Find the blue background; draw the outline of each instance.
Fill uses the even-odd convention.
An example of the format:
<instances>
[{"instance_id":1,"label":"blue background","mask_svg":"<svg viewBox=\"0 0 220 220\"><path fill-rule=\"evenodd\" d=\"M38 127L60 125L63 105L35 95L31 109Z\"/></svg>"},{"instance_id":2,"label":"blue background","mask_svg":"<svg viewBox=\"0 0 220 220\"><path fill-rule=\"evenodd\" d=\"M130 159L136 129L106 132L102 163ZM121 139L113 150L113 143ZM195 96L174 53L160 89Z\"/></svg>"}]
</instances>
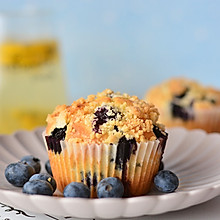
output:
<instances>
[{"instance_id":1,"label":"blue background","mask_svg":"<svg viewBox=\"0 0 220 220\"><path fill-rule=\"evenodd\" d=\"M142 98L149 87L173 76L185 76L197 80L206 85L212 85L216 87L220 87L220 30L219 26L220 22L220 1L210 0L185 0L181 1L169 0L135 0L131 1L127 0L98 0L94 1L90 0L59 0L40 0L36 1L24 0L10 0L6 1L0 0L0 10L13 10L21 8L34 7L52 10L55 14L56 29L59 34L62 55L69 100L71 102L75 99L86 96L91 93L96 93L106 88L137 95Z\"/></svg>"}]
</instances>

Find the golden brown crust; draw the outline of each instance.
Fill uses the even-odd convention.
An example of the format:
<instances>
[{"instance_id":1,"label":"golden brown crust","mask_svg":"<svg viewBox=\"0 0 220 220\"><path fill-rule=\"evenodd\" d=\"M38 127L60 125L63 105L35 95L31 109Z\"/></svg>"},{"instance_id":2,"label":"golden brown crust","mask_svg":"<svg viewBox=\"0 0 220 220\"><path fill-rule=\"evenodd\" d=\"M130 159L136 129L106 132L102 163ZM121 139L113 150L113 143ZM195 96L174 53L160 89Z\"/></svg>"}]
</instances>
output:
<instances>
[{"instance_id":1,"label":"golden brown crust","mask_svg":"<svg viewBox=\"0 0 220 220\"><path fill-rule=\"evenodd\" d=\"M56 107L53 113L48 115L47 120L48 125L46 129L46 134L50 135L55 128L61 128L67 125L66 138L64 139L78 143L95 143L99 144L103 143L108 144L113 143L117 143L120 138L124 136L128 139L135 138L137 142L143 142L157 139L153 131L153 125L157 125L162 129L164 129L163 125L157 123L159 115L158 111L153 104L149 104L144 101L139 99L135 96L130 96L127 94L114 93L112 90L107 89L102 92L95 95L88 96L87 99L81 98L73 102L71 106L61 105ZM106 121L98 126L98 132L94 127L96 123L95 112L100 111L100 108L104 108L106 112L107 117L109 117Z\"/></svg>"}]
</instances>

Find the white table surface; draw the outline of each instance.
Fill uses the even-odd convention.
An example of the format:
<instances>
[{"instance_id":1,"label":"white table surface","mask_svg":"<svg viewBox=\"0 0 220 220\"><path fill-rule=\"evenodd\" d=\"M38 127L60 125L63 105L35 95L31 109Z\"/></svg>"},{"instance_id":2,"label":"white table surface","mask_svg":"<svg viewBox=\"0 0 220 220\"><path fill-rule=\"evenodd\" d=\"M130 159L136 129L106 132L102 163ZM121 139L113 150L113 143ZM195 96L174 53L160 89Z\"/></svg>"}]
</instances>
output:
<instances>
[{"instance_id":1,"label":"white table surface","mask_svg":"<svg viewBox=\"0 0 220 220\"><path fill-rule=\"evenodd\" d=\"M145 216L134 218L132 219L139 220L168 220L173 219L184 220L188 219L209 220L215 220L220 219L220 196L218 196L211 200L201 204L182 210L173 212L171 212L159 215ZM31 213L27 211L18 209L15 207L6 206L0 202L0 220L75 220L79 218L73 218L69 216L61 217L53 216L45 214L41 214Z\"/></svg>"}]
</instances>

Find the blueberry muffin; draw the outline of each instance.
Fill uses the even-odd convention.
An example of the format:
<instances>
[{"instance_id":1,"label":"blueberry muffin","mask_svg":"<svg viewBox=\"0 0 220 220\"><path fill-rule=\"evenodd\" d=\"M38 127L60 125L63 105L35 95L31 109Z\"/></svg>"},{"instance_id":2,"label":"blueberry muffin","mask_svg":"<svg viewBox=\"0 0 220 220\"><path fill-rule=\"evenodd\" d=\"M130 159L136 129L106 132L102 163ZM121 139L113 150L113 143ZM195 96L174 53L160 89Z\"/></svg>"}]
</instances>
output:
<instances>
[{"instance_id":1,"label":"blueberry muffin","mask_svg":"<svg viewBox=\"0 0 220 220\"><path fill-rule=\"evenodd\" d=\"M155 86L148 91L146 95L146 101L153 102L158 109L160 113L160 121L168 127L182 126L190 129L194 129L198 128L203 129L208 132L220 132L220 91L217 90L211 87L205 87L195 81L184 78L174 78Z\"/></svg>"},{"instance_id":2,"label":"blueberry muffin","mask_svg":"<svg viewBox=\"0 0 220 220\"><path fill-rule=\"evenodd\" d=\"M44 135L50 161L54 178L56 179L58 189L62 192L65 186L73 181L85 183L90 189L91 193L91 197L96 197L96 187L98 182L104 178L109 177L117 177L122 181L125 188L125 192L124 196L134 196L146 194L149 190L154 176L157 172L160 164L168 136L163 125L157 122L159 115L158 111L153 104L149 104L135 96L130 96L126 94L115 93L108 89L100 93L88 96L87 99L81 98L75 101L69 106L63 105L57 106L53 113L48 115L47 120L47 127Z\"/></svg>"}]
</instances>

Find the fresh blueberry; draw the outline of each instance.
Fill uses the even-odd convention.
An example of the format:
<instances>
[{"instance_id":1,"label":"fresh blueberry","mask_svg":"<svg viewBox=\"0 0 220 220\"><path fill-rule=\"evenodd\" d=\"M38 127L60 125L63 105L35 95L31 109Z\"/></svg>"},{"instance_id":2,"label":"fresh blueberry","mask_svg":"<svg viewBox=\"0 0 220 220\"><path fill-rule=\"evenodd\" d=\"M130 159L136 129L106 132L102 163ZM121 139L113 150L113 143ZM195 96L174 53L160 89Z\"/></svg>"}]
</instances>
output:
<instances>
[{"instance_id":1,"label":"fresh blueberry","mask_svg":"<svg viewBox=\"0 0 220 220\"><path fill-rule=\"evenodd\" d=\"M53 193L53 187L48 182L43 180L39 180L35 179L36 180L32 180L25 183L23 187L23 193L30 194L49 195L50 197Z\"/></svg>"},{"instance_id":2,"label":"fresh blueberry","mask_svg":"<svg viewBox=\"0 0 220 220\"><path fill-rule=\"evenodd\" d=\"M71 183L67 185L64 189L63 193L64 197L72 197L89 198L90 196L90 191L88 187L84 184L80 182L71 182Z\"/></svg>"},{"instance_id":3,"label":"fresh blueberry","mask_svg":"<svg viewBox=\"0 0 220 220\"><path fill-rule=\"evenodd\" d=\"M48 159L45 164L45 168L48 173L52 176L53 176L51 167L50 162Z\"/></svg>"},{"instance_id":4,"label":"fresh blueberry","mask_svg":"<svg viewBox=\"0 0 220 220\"><path fill-rule=\"evenodd\" d=\"M57 186L56 183L55 179L50 175L46 173L41 173L43 174L35 174L32 176L31 177L29 180L30 181L35 180L39 179L37 180L42 180L46 181L51 184L51 185L53 188L53 192L55 192Z\"/></svg>"},{"instance_id":5,"label":"fresh blueberry","mask_svg":"<svg viewBox=\"0 0 220 220\"><path fill-rule=\"evenodd\" d=\"M97 190L97 194L98 198L108 198L112 197L113 198L121 198L123 196L124 192L124 187L122 183L118 178L112 177L108 177L104 179L103 179L98 183Z\"/></svg>"},{"instance_id":6,"label":"fresh blueberry","mask_svg":"<svg viewBox=\"0 0 220 220\"><path fill-rule=\"evenodd\" d=\"M37 158L31 155L27 155L29 156L25 156L20 160L25 162L27 163L34 168L36 173L40 173L41 168L40 159Z\"/></svg>"},{"instance_id":7,"label":"fresh blueberry","mask_svg":"<svg viewBox=\"0 0 220 220\"><path fill-rule=\"evenodd\" d=\"M18 162L16 163L12 163L7 166L5 170L5 176L8 182L15 186L22 187L29 179L35 172L34 168L27 163L25 162Z\"/></svg>"},{"instance_id":8,"label":"fresh blueberry","mask_svg":"<svg viewBox=\"0 0 220 220\"><path fill-rule=\"evenodd\" d=\"M177 176L172 172L168 170L162 170L157 173L157 174L154 178L154 182L155 186L160 192L169 193L173 192L178 188L179 184L179 180Z\"/></svg>"}]
</instances>

